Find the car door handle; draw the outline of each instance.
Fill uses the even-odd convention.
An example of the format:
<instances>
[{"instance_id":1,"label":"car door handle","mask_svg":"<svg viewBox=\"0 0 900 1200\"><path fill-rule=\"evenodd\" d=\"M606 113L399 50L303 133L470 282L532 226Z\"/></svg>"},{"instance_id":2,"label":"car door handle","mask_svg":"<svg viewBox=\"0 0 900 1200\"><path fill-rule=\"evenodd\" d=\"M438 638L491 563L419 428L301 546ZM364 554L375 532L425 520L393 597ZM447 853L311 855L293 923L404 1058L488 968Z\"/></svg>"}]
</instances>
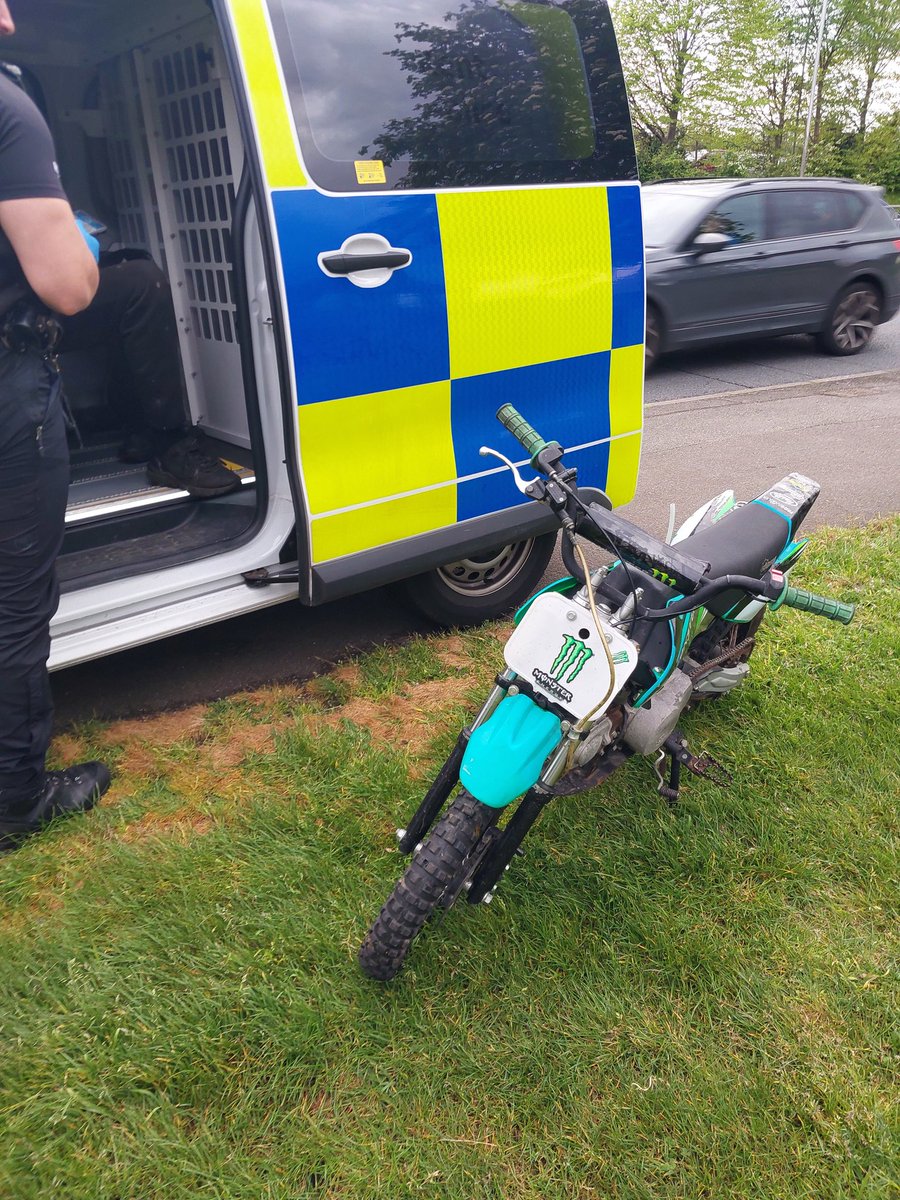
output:
<instances>
[{"instance_id":1,"label":"car door handle","mask_svg":"<svg viewBox=\"0 0 900 1200\"><path fill-rule=\"evenodd\" d=\"M345 276L354 272L378 269L396 269L408 265L412 256L408 250L393 249L387 251L372 253L351 253L335 252L322 255L319 261L327 273L337 276Z\"/></svg>"}]
</instances>

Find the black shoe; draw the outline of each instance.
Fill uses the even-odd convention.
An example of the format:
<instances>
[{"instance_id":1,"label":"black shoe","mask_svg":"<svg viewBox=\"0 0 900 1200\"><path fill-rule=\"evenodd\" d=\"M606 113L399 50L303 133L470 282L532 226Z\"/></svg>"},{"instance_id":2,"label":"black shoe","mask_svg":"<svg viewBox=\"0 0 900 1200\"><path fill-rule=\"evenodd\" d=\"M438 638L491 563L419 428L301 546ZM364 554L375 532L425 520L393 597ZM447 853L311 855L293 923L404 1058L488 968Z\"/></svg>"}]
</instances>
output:
<instances>
[{"instance_id":1,"label":"black shoe","mask_svg":"<svg viewBox=\"0 0 900 1200\"><path fill-rule=\"evenodd\" d=\"M204 450L197 435L191 435L178 441L157 457L148 463L147 473L150 481L158 485L181 489L198 498L207 498L226 494L235 490L241 486L240 477L233 471L225 467L218 458Z\"/></svg>"},{"instance_id":2,"label":"black shoe","mask_svg":"<svg viewBox=\"0 0 900 1200\"><path fill-rule=\"evenodd\" d=\"M110 772L102 762L93 761L57 771L46 771L43 789L31 802L5 809L0 805L0 851L12 849L27 837L38 832L56 818L86 812L94 806L110 785Z\"/></svg>"}]
</instances>

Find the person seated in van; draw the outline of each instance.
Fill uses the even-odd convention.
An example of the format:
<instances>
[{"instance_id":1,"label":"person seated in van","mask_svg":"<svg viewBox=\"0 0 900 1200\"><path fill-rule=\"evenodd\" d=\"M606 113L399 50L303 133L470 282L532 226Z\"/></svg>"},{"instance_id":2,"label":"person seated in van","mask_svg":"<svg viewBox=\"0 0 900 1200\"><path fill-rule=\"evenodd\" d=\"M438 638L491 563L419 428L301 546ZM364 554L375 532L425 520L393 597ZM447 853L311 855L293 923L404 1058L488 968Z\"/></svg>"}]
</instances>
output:
<instances>
[{"instance_id":1,"label":"person seated in van","mask_svg":"<svg viewBox=\"0 0 900 1200\"><path fill-rule=\"evenodd\" d=\"M202 499L226 494L240 487L240 477L204 448L201 436L191 423L183 391L176 320L168 280L158 266L148 257L117 253L100 255L100 282L94 299L87 309L64 320L60 352L106 348L115 355L127 402L116 406L122 413L127 432L119 453L121 460L132 463L147 462L148 479L155 484L187 491L191 495Z\"/></svg>"}]
</instances>

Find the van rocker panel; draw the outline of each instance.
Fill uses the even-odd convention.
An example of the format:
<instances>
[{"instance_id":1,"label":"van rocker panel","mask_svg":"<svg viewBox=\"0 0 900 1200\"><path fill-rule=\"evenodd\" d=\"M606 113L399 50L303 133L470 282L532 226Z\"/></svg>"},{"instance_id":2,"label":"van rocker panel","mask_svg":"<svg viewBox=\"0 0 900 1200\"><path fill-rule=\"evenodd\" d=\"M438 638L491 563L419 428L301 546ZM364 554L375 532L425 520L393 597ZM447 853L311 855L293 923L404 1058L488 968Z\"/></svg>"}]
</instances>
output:
<instances>
[{"instance_id":1,"label":"van rocker panel","mask_svg":"<svg viewBox=\"0 0 900 1200\"><path fill-rule=\"evenodd\" d=\"M314 566L312 570L311 604L315 605L381 586L446 565L462 554L473 554L496 547L553 532L559 526L556 517L543 506L534 501L511 509L458 523L445 529L421 535ZM579 494L586 503L603 503L602 494L592 487L579 488Z\"/></svg>"}]
</instances>

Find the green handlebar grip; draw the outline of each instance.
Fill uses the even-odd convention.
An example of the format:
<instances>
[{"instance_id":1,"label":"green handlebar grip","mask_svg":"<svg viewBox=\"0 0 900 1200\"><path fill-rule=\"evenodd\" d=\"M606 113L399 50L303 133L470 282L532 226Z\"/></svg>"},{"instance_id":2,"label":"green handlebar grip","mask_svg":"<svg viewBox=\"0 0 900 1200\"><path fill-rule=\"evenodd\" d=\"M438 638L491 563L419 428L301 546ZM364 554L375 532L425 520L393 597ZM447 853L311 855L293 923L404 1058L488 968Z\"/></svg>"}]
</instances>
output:
<instances>
[{"instance_id":1,"label":"green handlebar grip","mask_svg":"<svg viewBox=\"0 0 900 1200\"><path fill-rule=\"evenodd\" d=\"M503 426L517 439L527 452L532 462L539 452L546 447L547 443L537 432L518 412L511 404L505 404L497 411L496 416Z\"/></svg>"},{"instance_id":2,"label":"green handlebar grip","mask_svg":"<svg viewBox=\"0 0 900 1200\"><path fill-rule=\"evenodd\" d=\"M852 620L855 613L855 605L823 597L800 588L786 585L780 602L790 607L822 616L848 625Z\"/></svg>"}]
</instances>

